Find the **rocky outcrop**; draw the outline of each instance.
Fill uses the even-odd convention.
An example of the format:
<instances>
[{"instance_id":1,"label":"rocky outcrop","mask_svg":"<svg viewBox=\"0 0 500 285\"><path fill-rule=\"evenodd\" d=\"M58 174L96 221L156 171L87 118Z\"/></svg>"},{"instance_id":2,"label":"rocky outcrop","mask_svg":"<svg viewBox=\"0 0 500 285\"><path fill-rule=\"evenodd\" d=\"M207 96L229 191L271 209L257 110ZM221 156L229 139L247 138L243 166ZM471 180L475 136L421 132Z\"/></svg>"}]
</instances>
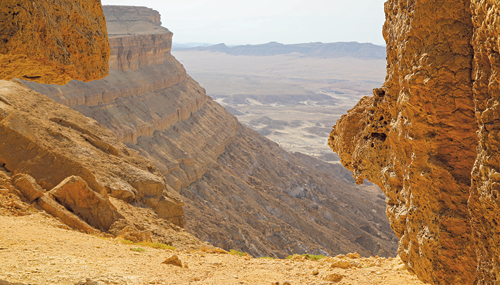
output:
<instances>
[{"instance_id":1,"label":"rocky outcrop","mask_svg":"<svg viewBox=\"0 0 500 285\"><path fill-rule=\"evenodd\" d=\"M3 139L0 143L0 165L12 173L22 173L30 176L14 176L14 183L29 200L37 200L40 190L34 181L48 192L70 176L79 176L82 185L89 185L80 189L87 189L85 197L105 197L109 195L131 202L142 203L167 215L162 217L173 221L182 226L182 203L171 194L177 195L165 184L165 180L151 162L143 158L120 142L110 131L100 126L97 122L28 89L19 83L4 81L0 81L0 135ZM107 230L112 222L99 223L95 217L105 211L100 212L83 219L100 229ZM61 191L55 191L53 195L69 208L74 207L64 202L63 196L57 195ZM116 221L116 215L108 213L109 218ZM88 207L99 199L92 198ZM168 205L169 209L159 210ZM76 213L80 212L72 209Z\"/></svg>"},{"instance_id":2,"label":"rocky outcrop","mask_svg":"<svg viewBox=\"0 0 500 285\"><path fill-rule=\"evenodd\" d=\"M392 227L400 239L399 254L410 270L416 273L421 280L437 284L491 284L497 279L498 253L498 232L496 222L500 213L495 189L498 165L496 161L498 143L496 138L497 110L495 95L498 91L498 5L490 1L446 1L442 2L414 1L389 1L385 3L386 21L383 32L387 43L387 78L382 88L374 90L374 96L364 98L351 110L338 121L331 134L329 144L340 156L343 164L352 171L358 183L366 178L380 186L386 194L387 212Z\"/></svg>"},{"instance_id":3,"label":"rocky outcrop","mask_svg":"<svg viewBox=\"0 0 500 285\"><path fill-rule=\"evenodd\" d=\"M104 6L104 10L110 38L111 54L109 62L109 68L123 71L132 70L136 70L141 66L158 65L163 63L168 60L173 60L169 56L172 45L172 38L173 34L168 29L161 27L160 15L157 11L143 7Z\"/></svg>"},{"instance_id":4,"label":"rocky outcrop","mask_svg":"<svg viewBox=\"0 0 500 285\"><path fill-rule=\"evenodd\" d=\"M100 1L79 0L75 1L58 0L54 1L40 1L8 0L3 2L0 11L0 23L2 27L0 38L0 79L8 79L17 78L44 83L64 84L73 79L88 81L102 78L108 74L109 45L107 36L105 19Z\"/></svg>"},{"instance_id":5,"label":"rocky outcrop","mask_svg":"<svg viewBox=\"0 0 500 285\"><path fill-rule=\"evenodd\" d=\"M89 83L73 81L64 86L59 86L24 83L30 87L97 120L101 124L109 128L125 143L153 162L166 179L168 187L185 201L186 229L200 238L227 250L236 249L257 256L283 257L295 253L337 254L356 251L365 256L372 255L391 256L396 249L395 237L391 231L383 212L383 200L376 191L372 192L350 185L346 181L328 176L336 171L322 164L323 171L282 150L274 143L238 123L236 118L206 95L204 90L192 79L169 52L171 32L159 26L155 11L145 8L111 6L103 8L107 17L112 49L111 53L119 56L110 59L110 75L104 79ZM173 216L169 200L159 200L146 204L155 209L160 216ZM126 225L123 229L112 227L111 232L132 237ZM114 46L113 41L122 43ZM126 57L123 51L132 55Z\"/></svg>"}]
</instances>

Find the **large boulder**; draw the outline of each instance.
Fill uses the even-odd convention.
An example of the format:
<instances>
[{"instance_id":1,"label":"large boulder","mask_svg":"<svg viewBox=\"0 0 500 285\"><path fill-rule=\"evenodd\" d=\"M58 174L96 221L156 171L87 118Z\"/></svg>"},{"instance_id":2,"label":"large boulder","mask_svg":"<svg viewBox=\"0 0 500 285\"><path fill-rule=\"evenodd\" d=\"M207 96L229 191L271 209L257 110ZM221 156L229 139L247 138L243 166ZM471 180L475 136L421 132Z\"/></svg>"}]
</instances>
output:
<instances>
[{"instance_id":1,"label":"large boulder","mask_svg":"<svg viewBox=\"0 0 500 285\"><path fill-rule=\"evenodd\" d=\"M35 179L29 175L25 174L18 174L12 178L12 181L14 185L21 193L30 203L44 195L44 192L42 188L37 184Z\"/></svg>"},{"instance_id":2,"label":"large boulder","mask_svg":"<svg viewBox=\"0 0 500 285\"><path fill-rule=\"evenodd\" d=\"M87 222L89 225L102 231L106 231L110 229L111 225L118 220L123 218L109 200L104 198L99 194L90 189L87 183L82 178L75 176L71 176L64 180L49 192L49 194L56 198L57 201Z\"/></svg>"},{"instance_id":3,"label":"large boulder","mask_svg":"<svg viewBox=\"0 0 500 285\"><path fill-rule=\"evenodd\" d=\"M34 1L22 0L3 0L0 9L0 25L2 29L0 36L0 79L8 79L17 78L44 83L64 84L73 79L88 81L104 78L108 73L108 61L110 53L105 20L100 1L80 0L38 0Z\"/></svg>"},{"instance_id":4,"label":"large boulder","mask_svg":"<svg viewBox=\"0 0 500 285\"><path fill-rule=\"evenodd\" d=\"M48 195L44 193L44 195L40 197L37 201L38 206L53 216L60 219L63 223L69 226L74 229L90 234L96 233L97 231L85 222L83 221L77 216L58 203Z\"/></svg>"}]
</instances>

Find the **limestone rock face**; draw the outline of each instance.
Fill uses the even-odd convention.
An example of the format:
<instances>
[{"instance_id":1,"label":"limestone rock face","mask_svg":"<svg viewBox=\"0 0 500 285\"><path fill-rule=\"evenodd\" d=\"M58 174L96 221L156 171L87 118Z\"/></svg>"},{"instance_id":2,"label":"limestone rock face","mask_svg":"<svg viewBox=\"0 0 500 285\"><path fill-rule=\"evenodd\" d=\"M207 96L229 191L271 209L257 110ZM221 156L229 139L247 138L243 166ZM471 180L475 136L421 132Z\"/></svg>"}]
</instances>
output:
<instances>
[{"instance_id":1,"label":"limestone rock face","mask_svg":"<svg viewBox=\"0 0 500 285\"><path fill-rule=\"evenodd\" d=\"M0 36L0 79L8 79L17 78L44 83L64 84L73 79L88 81L102 78L108 74L108 67L107 63L110 53L106 29L105 19L100 1L80 0L73 1L61 0L54 1L40 0L35 1L17 0L4 0L0 8L0 25L2 29Z\"/></svg>"},{"instance_id":2,"label":"limestone rock face","mask_svg":"<svg viewBox=\"0 0 500 285\"><path fill-rule=\"evenodd\" d=\"M386 194L387 213L393 229L400 238L399 254L410 270L414 271L421 280L436 284L489 284L498 277L499 235L497 221L500 217L497 183L499 179L500 165L497 158L499 144L497 140L499 78L499 3L492 1L387 1L385 5L386 19L384 34L387 45L387 78L382 88L374 90L374 96L364 98L351 110L338 121L331 134L329 144L341 158L343 165L352 171L358 183L366 178L380 186Z\"/></svg>"},{"instance_id":3,"label":"limestone rock face","mask_svg":"<svg viewBox=\"0 0 500 285\"><path fill-rule=\"evenodd\" d=\"M168 195L153 200L135 193L146 206L153 208L160 217L168 217L169 221L179 224L183 211L175 200L176 194L185 201L186 230L200 238L226 250L234 249L258 256L285 257L293 253L336 254L356 251L363 255L393 256L397 248L396 239L389 226L383 208L384 204L378 189L361 187L357 188L340 175L337 167L325 163L317 171L315 159L296 156L284 151L276 144L238 123L236 118L205 94L205 90L189 77L180 63L169 53L171 46L171 32L159 26L156 12L146 8L111 6L105 8L111 44L110 75L104 79L87 83L72 81L63 87L25 82L27 86L94 119L111 130L128 146L153 162L166 179ZM111 231L128 236L143 236L143 233L115 223ZM153 184L148 184L153 194L155 189Z\"/></svg>"},{"instance_id":4,"label":"limestone rock face","mask_svg":"<svg viewBox=\"0 0 500 285\"><path fill-rule=\"evenodd\" d=\"M111 53L109 64L110 68L123 71L132 70L137 70L140 66L159 65L169 59L172 60L169 56L171 50L173 33L161 26L160 15L157 11L144 7L103 6L103 9L106 16L106 20L110 39Z\"/></svg>"}]
</instances>

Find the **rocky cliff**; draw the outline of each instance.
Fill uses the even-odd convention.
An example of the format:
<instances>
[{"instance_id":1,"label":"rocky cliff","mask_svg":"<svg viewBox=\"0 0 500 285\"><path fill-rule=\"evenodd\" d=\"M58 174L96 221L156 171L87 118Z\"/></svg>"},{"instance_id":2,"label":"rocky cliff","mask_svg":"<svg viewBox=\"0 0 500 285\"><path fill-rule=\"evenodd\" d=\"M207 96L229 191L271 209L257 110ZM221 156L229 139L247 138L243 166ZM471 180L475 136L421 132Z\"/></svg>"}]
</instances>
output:
<instances>
[{"instance_id":1,"label":"rocky cliff","mask_svg":"<svg viewBox=\"0 0 500 285\"><path fill-rule=\"evenodd\" d=\"M386 194L387 213L392 227L400 239L398 252L408 268L417 274L421 280L437 284L492 284L498 279L498 232L497 221L499 217L496 183L498 174L496 126L498 122L497 98L498 88L498 29L498 3L491 1L387 1L385 5L386 21L384 28L384 36L387 43L387 76L383 87L374 90L374 97L366 97L338 121L331 134L329 144L340 155L343 165L352 170L358 183L366 178L380 186Z\"/></svg>"},{"instance_id":2,"label":"rocky cliff","mask_svg":"<svg viewBox=\"0 0 500 285\"><path fill-rule=\"evenodd\" d=\"M70 1L59 0L53 1L45 1L7 0L2 2L0 10L0 24L2 28L0 35L0 79L6 79L19 78L44 83L51 83L64 84L73 79L88 81L102 78L108 74L109 45L107 36L105 19L100 1L88 1L84 0Z\"/></svg>"},{"instance_id":3,"label":"rocky cliff","mask_svg":"<svg viewBox=\"0 0 500 285\"><path fill-rule=\"evenodd\" d=\"M334 178L326 174L340 172L333 166L319 166L306 159L299 158L282 150L274 143L238 123L236 118L206 95L204 90L192 79L170 53L172 33L159 25L158 12L142 7L128 7L110 6L104 8L107 17L111 49L110 75L104 79L88 83L73 81L64 86L47 85L25 82L27 86L92 118L110 129L128 146L153 161L171 188L181 195L185 203L186 229L201 238L226 249L235 249L259 256L285 256L292 253L317 253L335 254L357 251L363 255L393 255L396 244L381 207L383 201L377 192L365 187L354 187L343 178Z\"/></svg>"},{"instance_id":4,"label":"rocky cliff","mask_svg":"<svg viewBox=\"0 0 500 285\"><path fill-rule=\"evenodd\" d=\"M195 247L200 245L199 240L183 232L182 203L153 163L126 146L109 130L99 125L96 121L27 88L19 82L0 80L0 208L2 215L26 215L42 210L57 218L71 228L90 234L105 236L117 236L136 241L174 243ZM60 83L72 78L89 80L102 77L108 70L107 62L109 53L103 13L99 2L71 1L34 2L22 5L16 1L8 1L2 8L2 20L11 37L3 41L4 53L0 59L0 65L10 67L5 70L7 78L35 71L37 78L22 77L43 82ZM17 69L15 74L9 71L14 65Z\"/></svg>"},{"instance_id":5,"label":"rocky cliff","mask_svg":"<svg viewBox=\"0 0 500 285\"><path fill-rule=\"evenodd\" d=\"M68 107L59 104L43 95L30 90L19 83L0 80L0 135L2 139L0 146L0 188L18 196L25 202L58 218L72 228L88 233L96 234L102 232L116 236L127 237L134 240L172 242L172 232L180 231L184 223L182 204L152 162L125 146L112 132L101 126L94 120L86 117ZM155 218L154 222L145 223L142 218ZM17 208L26 208L20 204L15 204Z\"/></svg>"}]
</instances>

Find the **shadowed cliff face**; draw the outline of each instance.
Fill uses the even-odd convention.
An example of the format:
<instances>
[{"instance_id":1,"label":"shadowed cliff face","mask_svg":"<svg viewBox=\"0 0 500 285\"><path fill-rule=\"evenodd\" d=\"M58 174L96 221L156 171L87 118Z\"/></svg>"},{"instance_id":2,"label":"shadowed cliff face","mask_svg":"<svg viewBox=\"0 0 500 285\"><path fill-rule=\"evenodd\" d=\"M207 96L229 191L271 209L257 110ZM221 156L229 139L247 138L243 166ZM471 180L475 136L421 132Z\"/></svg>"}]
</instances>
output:
<instances>
[{"instance_id":1,"label":"shadowed cliff face","mask_svg":"<svg viewBox=\"0 0 500 285\"><path fill-rule=\"evenodd\" d=\"M332 165L318 165L313 158L299 158L282 150L274 143L238 123L236 118L205 94L204 90L192 79L170 53L172 35L167 29L160 27L157 12L146 8L108 6L104 8L108 21L111 48L110 75L104 79L89 83L73 81L65 86L43 85L25 82L28 86L95 119L118 135L123 142L154 162L166 179L171 195L182 197L186 204L185 211L186 229L199 237L225 249L236 249L257 256L283 257L293 253L337 254L356 251L363 255L392 256L396 249L395 237L391 231L383 212L383 201L378 190L370 187L356 187L341 177L337 179L328 175L342 172ZM160 217L169 217L168 211L157 211Z\"/></svg>"},{"instance_id":2,"label":"shadowed cliff face","mask_svg":"<svg viewBox=\"0 0 500 285\"><path fill-rule=\"evenodd\" d=\"M495 130L497 113L495 96L498 92L498 6L491 1L400 1L389 1L385 3L386 21L383 32L387 43L387 77L383 87L374 91L374 97L366 97L338 121L331 134L329 144L339 155L344 165L352 171L358 183L365 177L380 186L386 194L387 213L393 229L400 238L398 251L402 259L423 281L439 284L474 284L477 270L479 283L488 284L495 279L498 261L498 230L496 224L499 214L495 182L498 166L496 159L498 145ZM478 146L478 122L479 126L479 150Z\"/></svg>"}]
</instances>

